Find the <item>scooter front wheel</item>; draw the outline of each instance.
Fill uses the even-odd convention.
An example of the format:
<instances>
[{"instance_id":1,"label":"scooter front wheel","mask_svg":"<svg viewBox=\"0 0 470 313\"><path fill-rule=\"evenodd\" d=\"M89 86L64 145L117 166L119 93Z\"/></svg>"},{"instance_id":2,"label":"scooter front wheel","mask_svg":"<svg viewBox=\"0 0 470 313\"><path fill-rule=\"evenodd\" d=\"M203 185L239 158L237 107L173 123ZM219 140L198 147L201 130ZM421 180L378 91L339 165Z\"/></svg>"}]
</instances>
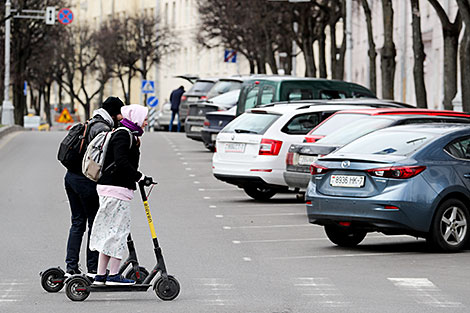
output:
<instances>
[{"instance_id":1,"label":"scooter front wheel","mask_svg":"<svg viewBox=\"0 0 470 313\"><path fill-rule=\"evenodd\" d=\"M170 275L168 275L167 279L162 278L164 277L159 277L156 281L154 285L154 289L156 293L157 296L161 299L165 301L170 301L174 299L178 296L180 291L180 287L179 283L176 278Z\"/></svg>"},{"instance_id":2,"label":"scooter front wheel","mask_svg":"<svg viewBox=\"0 0 470 313\"><path fill-rule=\"evenodd\" d=\"M54 293L58 292L63 288L64 284L65 276L65 272L59 268L51 268L40 274L42 275L41 276L41 285L45 291L52 293Z\"/></svg>"},{"instance_id":3,"label":"scooter front wheel","mask_svg":"<svg viewBox=\"0 0 470 313\"><path fill-rule=\"evenodd\" d=\"M75 276L67 280L66 289L65 287L66 294L69 299L73 301L83 301L89 296L90 292L90 285L91 285L90 281L86 278L82 276Z\"/></svg>"}]
</instances>

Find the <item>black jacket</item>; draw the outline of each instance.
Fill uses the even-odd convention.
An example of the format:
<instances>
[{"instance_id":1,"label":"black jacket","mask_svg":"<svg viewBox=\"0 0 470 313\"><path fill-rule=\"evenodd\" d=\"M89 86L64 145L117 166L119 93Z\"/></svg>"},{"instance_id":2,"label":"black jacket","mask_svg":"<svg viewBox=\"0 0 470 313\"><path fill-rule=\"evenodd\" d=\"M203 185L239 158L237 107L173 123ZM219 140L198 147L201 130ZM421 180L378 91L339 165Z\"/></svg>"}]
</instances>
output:
<instances>
[{"instance_id":1,"label":"black jacket","mask_svg":"<svg viewBox=\"0 0 470 313\"><path fill-rule=\"evenodd\" d=\"M129 133L125 130L121 129L114 132L110 140L107 150L101 178L98 180L98 184L125 187L136 191L136 182L141 178L142 174L138 171L140 155L140 149L136 139L132 134L132 145L129 149L131 137Z\"/></svg>"},{"instance_id":2,"label":"black jacket","mask_svg":"<svg viewBox=\"0 0 470 313\"><path fill-rule=\"evenodd\" d=\"M184 88L180 87L181 88L176 89L171 93L170 97L171 107L171 111L178 112L182 96L185 91Z\"/></svg>"}]
</instances>

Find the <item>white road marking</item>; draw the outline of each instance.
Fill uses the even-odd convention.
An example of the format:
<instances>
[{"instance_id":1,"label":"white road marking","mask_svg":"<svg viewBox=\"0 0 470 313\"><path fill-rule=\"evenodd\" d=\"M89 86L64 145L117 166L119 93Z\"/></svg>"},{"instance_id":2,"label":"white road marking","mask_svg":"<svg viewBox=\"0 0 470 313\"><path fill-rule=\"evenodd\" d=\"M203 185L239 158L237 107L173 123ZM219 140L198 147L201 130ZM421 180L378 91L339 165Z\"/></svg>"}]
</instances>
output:
<instances>
[{"instance_id":1,"label":"white road marking","mask_svg":"<svg viewBox=\"0 0 470 313\"><path fill-rule=\"evenodd\" d=\"M307 216L307 214L305 213L270 213L266 214L249 214L231 215L227 215L227 217L259 217L278 216Z\"/></svg>"},{"instance_id":2,"label":"white road marking","mask_svg":"<svg viewBox=\"0 0 470 313\"><path fill-rule=\"evenodd\" d=\"M189 174L189 177L195 177L197 175L193 174Z\"/></svg>"},{"instance_id":3,"label":"white road marking","mask_svg":"<svg viewBox=\"0 0 470 313\"><path fill-rule=\"evenodd\" d=\"M395 253L367 253L349 254L327 255L319 255L297 256L275 257L273 257L269 259L280 260L285 260L304 259L328 258L333 258L354 257L361 257L382 256L401 255L418 254L416 253L411 253L413 252L408 253L404 252L399 252Z\"/></svg>"},{"instance_id":4,"label":"white road marking","mask_svg":"<svg viewBox=\"0 0 470 313\"><path fill-rule=\"evenodd\" d=\"M222 218L225 216L223 215L215 215L216 218Z\"/></svg>"},{"instance_id":5,"label":"white road marking","mask_svg":"<svg viewBox=\"0 0 470 313\"><path fill-rule=\"evenodd\" d=\"M310 241L321 241L330 240L326 237L321 237L323 238L303 238L283 239L276 239L256 240L247 240L243 241L237 240L231 241L235 244L248 243L268 243L289 242ZM383 235L378 235L376 236L369 236L365 239L380 238L385 238L385 236ZM408 236L402 235L404 236L395 236L398 237L410 237ZM226 217L231 217L227 215L226 215Z\"/></svg>"},{"instance_id":6,"label":"white road marking","mask_svg":"<svg viewBox=\"0 0 470 313\"><path fill-rule=\"evenodd\" d=\"M200 182L198 181L194 181L194 184L200 184Z\"/></svg>"},{"instance_id":7,"label":"white road marking","mask_svg":"<svg viewBox=\"0 0 470 313\"><path fill-rule=\"evenodd\" d=\"M229 297L233 297L234 291L233 284L227 283L225 279L217 278L201 278L199 284L201 288L197 288L198 292L201 294L202 298L209 298L207 299L196 300L203 303L206 305L215 305L220 306L231 305L235 305L234 300L227 298Z\"/></svg>"},{"instance_id":8,"label":"white road marking","mask_svg":"<svg viewBox=\"0 0 470 313\"><path fill-rule=\"evenodd\" d=\"M215 205L210 205L209 208L217 208L217 206Z\"/></svg>"},{"instance_id":9,"label":"white road marking","mask_svg":"<svg viewBox=\"0 0 470 313\"><path fill-rule=\"evenodd\" d=\"M400 289L404 291L407 295L413 298L418 303L427 305L435 307L448 307L452 308L459 307L463 307L463 303L452 301L436 286L432 282L426 278L389 278L387 279Z\"/></svg>"},{"instance_id":10,"label":"white road marking","mask_svg":"<svg viewBox=\"0 0 470 313\"><path fill-rule=\"evenodd\" d=\"M191 171L193 169L191 168L187 167L189 168L184 168L188 171Z\"/></svg>"},{"instance_id":11,"label":"white road marking","mask_svg":"<svg viewBox=\"0 0 470 313\"><path fill-rule=\"evenodd\" d=\"M176 155L182 155L182 153L181 152L177 152Z\"/></svg>"},{"instance_id":12,"label":"white road marking","mask_svg":"<svg viewBox=\"0 0 470 313\"><path fill-rule=\"evenodd\" d=\"M205 189L203 188L199 188L198 191L205 191Z\"/></svg>"},{"instance_id":13,"label":"white road marking","mask_svg":"<svg viewBox=\"0 0 470 313\"><path fill-rule=\"evenodd\" d=\"M243 260L247 262L251 262L253 260L249 257L243 257Z\"/></svg>"},{"instance_id":14,"label":"white road marking","mask_svg":"<svg viewBox=\"0 0 470 313\"><path fill-rule=\"evenodd\" d=\"M250 226L224 226L224 229L254 229L273 228L283 228L302 227L313 227L309 224L293 224L291 225L270 225Z\"/></svg>"},{"instance_id":15,"label":"white road marking","mask_svg":"<svg viewBox=\"0 0 470 313\"><path fill-rule=\"evenodd\" d=\"M212 198L208 196L204 196L206 197L203 197L203 199L208 200Z\"/></svg>"},{"instance_id":16,"label":"white road marking","mask_svg":"<svg viewBox=\"0 0 470 313\"><path fill-rule=\"evenodd\" d=\"M301 295L305 297L313 297L312 301L316 304L326 307L345 307L349 305L348 302L343 300L343 295L328 278L318 277L297 277L294 282L294 286L299 290Z\"/></svg>"}]
</instances>

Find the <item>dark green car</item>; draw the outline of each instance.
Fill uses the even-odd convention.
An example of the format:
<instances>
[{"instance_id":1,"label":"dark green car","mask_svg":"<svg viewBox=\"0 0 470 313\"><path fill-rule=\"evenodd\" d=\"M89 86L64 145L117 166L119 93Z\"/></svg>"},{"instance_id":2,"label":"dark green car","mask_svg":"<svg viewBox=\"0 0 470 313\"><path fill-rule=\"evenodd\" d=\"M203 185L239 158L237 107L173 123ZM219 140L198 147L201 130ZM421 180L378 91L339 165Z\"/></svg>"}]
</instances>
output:
<instances>
[{"instance_id":1,"label":"dark green car","mask_svg":"<svg viewBox=\"0 0 470 313\"><path fill-rule=\"evenodd\" d=\"M244 82L242 88L237 106L237 116L243 113L248 109L264 105L274 102L318 99L323 100L350 98L376 98L375 94L367 88L357 84L343 81L313 78L304 78L284 76L264 76L262 77L254 77Z\"/></svg>"}]
</instances>

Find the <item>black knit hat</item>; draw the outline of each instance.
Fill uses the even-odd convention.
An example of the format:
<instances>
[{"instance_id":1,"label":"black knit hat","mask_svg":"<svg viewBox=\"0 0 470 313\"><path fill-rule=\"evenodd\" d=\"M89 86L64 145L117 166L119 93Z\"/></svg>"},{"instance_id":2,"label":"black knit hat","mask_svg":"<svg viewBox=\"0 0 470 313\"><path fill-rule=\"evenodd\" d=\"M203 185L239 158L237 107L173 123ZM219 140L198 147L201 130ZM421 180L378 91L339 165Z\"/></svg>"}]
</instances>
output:
<instances>
[{"instance_id":1,"label":"black knit hat","mask_svg":"<svg viewBox=\"0 0 470 313\"><path fill-rule=\"evenodd\" d=\"M104 109L113 117L118 116L116 115L121 114L121 107L124 106L123 102L117 97L109 97L103 102L102 107Z\"/></svg>"}]
</instances>

